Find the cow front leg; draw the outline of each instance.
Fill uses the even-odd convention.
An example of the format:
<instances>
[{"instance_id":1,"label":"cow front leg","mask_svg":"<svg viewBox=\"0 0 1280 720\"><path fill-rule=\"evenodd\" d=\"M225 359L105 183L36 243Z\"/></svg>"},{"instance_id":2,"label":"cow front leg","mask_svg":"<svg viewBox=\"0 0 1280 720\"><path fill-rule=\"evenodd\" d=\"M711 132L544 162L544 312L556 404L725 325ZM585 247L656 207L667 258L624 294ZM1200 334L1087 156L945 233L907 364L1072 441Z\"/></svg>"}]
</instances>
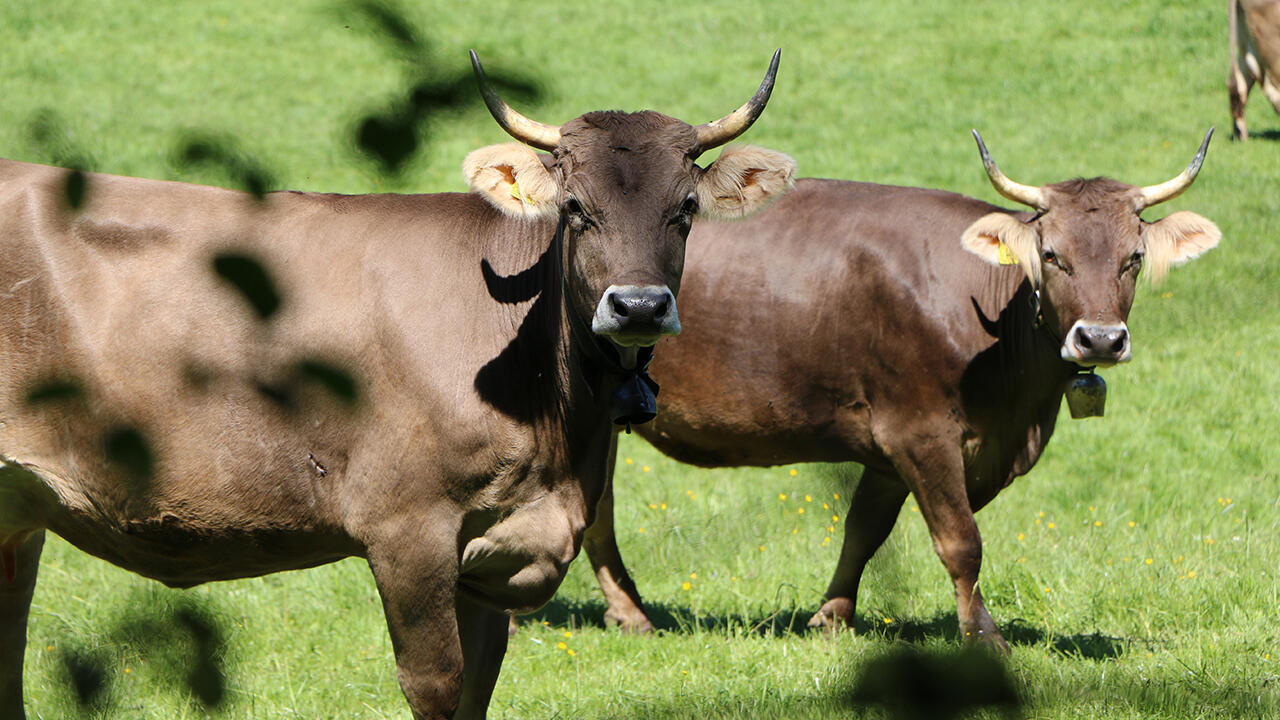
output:
<instances>
[{"instance_id":1,"label":"cow front leg","mask_svg":"<svg viewBox=\"0 0 1280 720\"><path fill-rule=\"evenodd\" d=\"M509 635L508 628L508 615L484 607L473 600L463 599L458 602L456 612L464 661L463 683L460 701L455 717L461 720L483 719L498 678Z\"/></svg>"},{"instance_id":2,"label":"cow front leg","mask_svg":"<svg viewBox=\"0 0 1280 720\"><path fill-rule=\"evenodd\" d=\"M44 531L37 531L16 546L4 548L4 572L0 574L0 718L24 719L23 686L23 667L27 635L27 621L36 583L39 563L45 537Z\"/></svg>"},{"instance_id":3,"label":"cow front leg","mask_svg":"<svg viewBox=\"0 0 1280 720\"><path fill-rule=\"evenodd\" d=\"M653 627L643 608L643 604L637 589L622 560L617 544L614 523L613 471L616 457L616 438L608 466L608 476L605 489L599 502L595 519L584 535L584 549L591 563L607 604L604 618L607 625L616 625L625 632L640 633L652 633Z\"/></svg>"},{"instance_id":4,"label":"cow front leg","mask_svg":"<svg viewBox=\"0 0 1280 720\"><path fill-rule=\"evenodd\" d=\"M985 606L977 583L982 559L982 542L966 488L964 467L958 437L949 443L946 434L921 433L901 444L902 449L892 460L901 477L915 496L930 533L935 550L952 580L954 586L960 630L967 641L984 643L1007 654L1009 649Z\"/></svg>"},{"instance_id":5,"label":"cow front leg","mask_svg":"<svg viewBox=\"0 0 1280 720\"><path fill-rule=\"evenodd\" d=\"M383 605L397 666L398 679L415 720L437 720L455 717L462 694L465 664L456 611L458 578L456 559L450 564L447 557L431 557L415 551L434 544L429 538L406 536L381 544L394 547L369 547L369 562Z\"/></svg>"},{"instance_id":6,"label":"cow front leg","mask_svg":"<svg viewBox=\"0 0 1280 720\"><path fill-rule=\"evenodd\" d=\"M852 496L849 509L846 513L844 539L836 570L826 593L826 602L808 623L809 627L823 627L830 631L853 626L858 588L866 564L890 534L909 490L894 473L867 468L864 472Z\"/></svg>"}]
</instances>

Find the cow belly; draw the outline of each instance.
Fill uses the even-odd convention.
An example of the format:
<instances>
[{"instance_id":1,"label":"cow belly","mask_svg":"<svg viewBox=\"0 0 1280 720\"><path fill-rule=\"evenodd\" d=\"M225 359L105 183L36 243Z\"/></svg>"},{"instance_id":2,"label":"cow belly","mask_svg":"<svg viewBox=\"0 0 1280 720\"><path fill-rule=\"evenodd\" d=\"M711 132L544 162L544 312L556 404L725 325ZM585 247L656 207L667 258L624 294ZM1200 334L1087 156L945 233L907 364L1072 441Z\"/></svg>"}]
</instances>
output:
<instances>
[{"instance_id":1,"label":"cow belly","mask_svg":"<svg viewBox=\"0 0 1280 720\"><path fill-rule=\"evenodd\" d=\"M568 512L564 503L556 495L547 495L519 509L488 528L484 534L467 542L462 552L459 583L462 593L498 610L516 612L528 612L542 606L552 598L563 579L568 566L577 553L586 524L578 514Z\"/></svg>"}]
</instances>

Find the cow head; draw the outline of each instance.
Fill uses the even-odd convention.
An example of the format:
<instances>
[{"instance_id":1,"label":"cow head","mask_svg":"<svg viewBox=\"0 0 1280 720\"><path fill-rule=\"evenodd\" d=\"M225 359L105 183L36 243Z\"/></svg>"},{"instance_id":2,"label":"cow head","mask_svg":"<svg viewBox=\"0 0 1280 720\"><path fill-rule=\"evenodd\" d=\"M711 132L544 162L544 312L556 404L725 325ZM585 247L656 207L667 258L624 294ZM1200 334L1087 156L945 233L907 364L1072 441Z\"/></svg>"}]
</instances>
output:
<instances>
[{"instance_id":1,"label":"cow head","mask_svg":"<svg viewBox=\"0 0 1280 720\"><path fill-rule=\"evenodd\" d=\"M470 186L503 212L513 216L558 218L563 239L568 308L598 336L610 340L620 349L654 345L661 336L680 332L676 301L684 259L685 242L695 215L736 218L751 212L793 185L794 163L788 156L767 149L744 147L727 149L705 169L694 163L701 153L724 144L746 131L762 112L771 93L780 54L776 52L760 88L745 105L723 118L697 127L655 112L590 112L557 127L538 123L515 112L490 88L474 51L471 58L485 101L498 123L521 143L482 148L470 154L463 165ZM548 151L550 155L537 155L532 148Z\"/></svg>"},{"instance_id":2,"label":"cow head","mask_svg":"<svg viewBox=\"0 0 1280 720\"><path fill-rule=\"evenodd\" d=\"M1210 128L1191 164L1177 177L1159 185L1136 187L1105 178L1079 179L1038 187L1017 184L1000 173L976 130L974 134L989 179L1002 196L1030 206L1038 212L1026 221L1006 212L993 213L980 218L963 233L964 247L993 264L1021 264L1037 293L1044 321L1061 341L1061 358L1082 366L1106 366L1128 361L1132 355L1126 321L1134 298L1136 281L1145 264L1150 279L1159 280L1171 265L1184 264L1217 245L1222 235L1214 223L1198 214L1182 211L1152 222L1141 219L1142 210L1179 195L1191 185L1201 167L1212 132Z\"/></svg>"}]
</instances>

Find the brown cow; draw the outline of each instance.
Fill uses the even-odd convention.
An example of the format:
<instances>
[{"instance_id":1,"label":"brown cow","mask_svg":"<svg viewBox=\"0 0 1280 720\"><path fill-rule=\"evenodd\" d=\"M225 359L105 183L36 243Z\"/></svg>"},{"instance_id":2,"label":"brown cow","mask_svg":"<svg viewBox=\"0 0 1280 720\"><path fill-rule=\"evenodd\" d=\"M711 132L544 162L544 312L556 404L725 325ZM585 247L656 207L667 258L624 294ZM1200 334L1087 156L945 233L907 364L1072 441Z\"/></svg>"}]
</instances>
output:
<instances>
[{"instance_id":1,"label":"brown cow","mask_svg":"<svg viewBox=\"0 0 1280 720\"><path fill-rule=\"evenodd\" d=\"M1245 106L1254 82L1258 82L1275 110L1280 113L1280 43L1280 0L1228 0L1230 59L1230 69L1227 82L1233 125L1233 139L1248 140L1245 116Z\"/></svg>"},{"instance_id":2,"label":"brown cow","mask_svg":"<svg viewBox=\"0 0 1280 720\"><path fill-rule=\"evenodd\" d=\"M613 435L609 403L635 350L679 329L674 301L693 215L739 216L790 186L794 163L782 154L760 149L729 149L704 170L694 159L746 131L764 109L775 79L777 54L754 98L725 118L696 127L655 112L591 112L557 128L515 114L490 90L472 54L487 106L504 129L523 143L477 150L464 163L472 194L348 196L274 192L262 200L220 188L88 174L86 204L75 213L67 208L67 170L0 160L0 552L7 575L0 587L0 717L22 718L21 670L27 614L46 528L98 557L175 587L308 567L352 556L367 558L382 599L403 689L415 718L483 717L508 638L504 611L534 609L551 597L578 548L605 485ZM251 315L238 296L209 270L210 259L230 249L259 258L286 300L268 324ZM360 392L350 407L298 378L315 365L348 369ZM528 145L552 153L546 163Z\"/></svg>"},{"instance_id":3,"label":"brown cow","mask_svg":"<svg viewBox=\"0 0 1280 720\"><path fill-rule=\"evenodd\" d=\"M690 237L681 309L691 331L660 346L651 370L663 388L663 413L638 431L661 451L678 460L708 467L856 461L866 466L848 509L842 551L825 603L809 624L832 627L851 623L863 567L890 532L908 492L917 500L941 560L954 582L961 630L966 636L1008 650L976 587L983 548L973 513L1034 465L1052 434L1066 384L1087 368L1125 362L1131 357L1126 321L1143 264L1153 279L1215 246L1221 234L1210 220L1185 211L1148 223L1141 212L1186 190L1201 166L1210 134L1187 170L1169 183L1143 188L1095 177L1030 188L1010 181L995 167L975 131L988 176L1003 196L1036 209L1019 213L945 191L808 178L764 212L739 224L697 223ZM605 497L585 543L608 602L607 620L639 631L650 627L613 539L611 494Z\"/></svg>"}]
</instances>

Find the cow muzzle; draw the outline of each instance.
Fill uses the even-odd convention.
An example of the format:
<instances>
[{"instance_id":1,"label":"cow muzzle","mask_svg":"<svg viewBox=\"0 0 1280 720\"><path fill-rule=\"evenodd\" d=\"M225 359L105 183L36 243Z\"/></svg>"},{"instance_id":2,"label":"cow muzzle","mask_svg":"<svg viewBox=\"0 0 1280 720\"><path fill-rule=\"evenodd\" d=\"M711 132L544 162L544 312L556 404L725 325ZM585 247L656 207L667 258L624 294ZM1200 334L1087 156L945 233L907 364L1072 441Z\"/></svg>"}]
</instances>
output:
<instances>
[{"instance_id":1,"label":"cow muzzle","mask_svg":"<svg viewBox=\"0 0 1280 720\"><path fill-rule=\"evenodd\" d=\"M606 337L618 345L624 347L653 346L662 336L678 334L681 329L674 295L667 286L611 285L603 294L597 306L592 322L592 331L598 335Z\"/></svg>"},{"instance_id":2,"label":"cow muzzle","mask_svg":"<svg viewBox=\"0 0 1280 720\"><path fill-rule=\"evenodd\" d=\"M1086 367L1099 366L1106 367L1131 360L1131 347L1127 327L1124 323L1112 324L1091 324L1077 321L1067 333L1061 348L1061 359Z\"/></svg>"}]
</instances>

